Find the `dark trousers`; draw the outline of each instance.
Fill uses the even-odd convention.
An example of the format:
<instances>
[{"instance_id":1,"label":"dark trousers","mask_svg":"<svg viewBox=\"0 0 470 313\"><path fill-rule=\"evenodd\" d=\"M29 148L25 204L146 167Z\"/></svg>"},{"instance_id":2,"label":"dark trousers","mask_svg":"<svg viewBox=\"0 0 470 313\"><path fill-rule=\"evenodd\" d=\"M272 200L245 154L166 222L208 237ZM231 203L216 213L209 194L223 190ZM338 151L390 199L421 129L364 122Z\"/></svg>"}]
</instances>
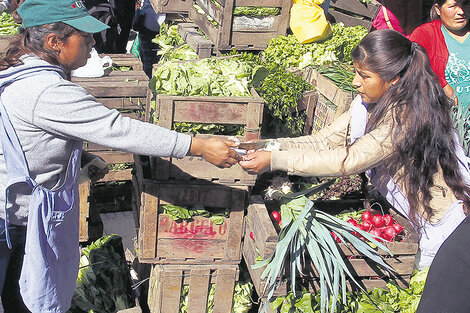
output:
<instances>
[{"instance_id":1,"label":"dark trousers","mask_svg":"<svg viewBox=\"0 0 470 313\"><path fill-rule=\"evenodd\" d=\"M461 223L447 239L440 248L431 265L424 289L422 298L416 313L466 313L470 312L470 215Z\"/></svg>"},{"instance_id":2,"label":"dark trousers","mask_svg":"<svg viewBox=\"0 0 470 313\"><path fill-rule=\"evenodd\" d=\"M5 313L29 313L29 311L24 304L20 294L19 283L18 283L21 271L23 260L26 235L26 228L27 227L9 224L8 228L9 232L12 249L8 248L5 236L5 223L3 219L0 219L0 289L3 309Z\"/></svg>"},{"instance_id":3,"label":"dark trousers","mask_svg":"<svg viewBox=\"0 0 470 313\"><path fill-rule=\"evenodd\" d=\"M139 30L140 50L140 57L143 64L143 70L150 79L152 75L152 65L158 62L159 58L157 55L159 48L158 44L154 43L152 41L158 33L158 32L153 31L143 27Z\"/></svg>"}]
</instances>

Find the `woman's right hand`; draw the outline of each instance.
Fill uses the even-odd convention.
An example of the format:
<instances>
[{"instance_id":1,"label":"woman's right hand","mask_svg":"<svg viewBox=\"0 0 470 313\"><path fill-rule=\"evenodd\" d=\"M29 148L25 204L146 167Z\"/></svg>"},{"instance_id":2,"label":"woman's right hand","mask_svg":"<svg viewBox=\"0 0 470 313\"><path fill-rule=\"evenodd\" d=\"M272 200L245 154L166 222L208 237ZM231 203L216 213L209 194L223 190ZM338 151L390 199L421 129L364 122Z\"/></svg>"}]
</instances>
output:
<instances>
[{"instance_id":1,"label":"woman's right hand","mask_svg":"<svg viewBox=\"0 0 470 313\"><path fill-rule=\"evenodd\" d=\"M236 148L238 145L238 143L228 140L223 140L212 137L213 138L204 139L193 137L190 149L190 154L196 156L202 156L206 160L212 164L222 168L226 168L230 167L236 163L241 160L241 156L230 147Z\"/></svg>"}]
</instances>

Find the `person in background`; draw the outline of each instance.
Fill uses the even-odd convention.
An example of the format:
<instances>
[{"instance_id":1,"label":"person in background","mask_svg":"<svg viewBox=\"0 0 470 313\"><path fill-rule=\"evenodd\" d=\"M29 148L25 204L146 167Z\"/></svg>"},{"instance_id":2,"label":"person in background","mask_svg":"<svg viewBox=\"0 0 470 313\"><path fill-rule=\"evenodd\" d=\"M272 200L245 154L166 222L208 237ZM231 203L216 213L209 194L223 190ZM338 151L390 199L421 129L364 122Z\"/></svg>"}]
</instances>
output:
<instances>
[{"instance_id":1,"label":"person in background","mask_svg":"<svg viewBox=\"0 0 470 313\"><path fill-rule=\"evenodd\" d=\"M373 22L373 29L393 29L407 36L418 26L422 24L422 0L415 0L411 1L407 0L377 0L381 5Z\"/></svg>"},{"instance_id":2,"label":"person in background","mask_svg":"<svg viewBox=\"0 0 470 313\"><path fill-rule=\"evenodd\" d=\"M442 87L449 98L454 99L455 104L461 106L462 112L467 112L464 116L468 116L468 108L470 101L470 55L468 52L470 49L470 41L466 40L469 34L470 1L466 0L435 0L430 13L431 21L416 28L410 36L410 40L418 43L424 47L429 56L432 68L436 74Z\"/></svg>"},{"instance_id":3,"label":"person in background","mask_svg":"<svg viewBox=\"0 0 470 313\"><path fill-rule=\"evenodd\" d=\"M457 139L450 114L451 103L435 78L425 50L396 31L385 29L370 32L351 53L356 72L353 83L359 94L353 102L350 109L326 127L311 136L278 139L281 150L271 152L259 150L247 154L239 164L249 173L261 173L268 170L286 171L289 175L310 176L346 176L366 171L373 186L388 200L395 210L408 218L419 234L419 250L416 260L416 269L428 267L440 246L465 217L470 207L470 175L463 151Z\"/></svg>"},{"instance_id":4,"label":"person in background","mask_svg":"<svg viewBox=\"0 0 470 313\"><path fill-rule=\"evenodd\" d=\"M70 306L77 277L79 257L79 242L78 238L79 214L78 173L81 165L89 162L90 156L82 153L83 140L93 143L141 155L183 157L187 155L201 156L211 163L220 167L230 167L241 158L231 147L236 146L234 142L214 138L202 139L173 131L148 123L122 116L117 110L110 110L100 103L83 88L69 81L71 71L85 64L95 43L92 35L109 27L89 15L82 1L72 0L26 0L17 11L22 20L24 31L13 39L4 57L0 59L0 289L2 296L2 303L6 312L66 312ZM103 176L105 172L95 168L87 173L95 180Z\"/></svg>"},{"instance_id":5,"label":"person in background","mask_svg":"<svg viewBox=\"0 0 470 313\"><path fill-rule=\"evenodd\" d=\"M139 40L140 43L139 50L140 57L142 61L144 71L150 79L152 75L152 68L153 64L157 63L159 59L157 53L159 49L159 45L153 42L152 41L159 32L161 26L165 20L167 14L157 14L154 10L149 0L144 0L140 8L136 13L133 24L133 29L138 32Z\"/></svg>"}]
</instances>

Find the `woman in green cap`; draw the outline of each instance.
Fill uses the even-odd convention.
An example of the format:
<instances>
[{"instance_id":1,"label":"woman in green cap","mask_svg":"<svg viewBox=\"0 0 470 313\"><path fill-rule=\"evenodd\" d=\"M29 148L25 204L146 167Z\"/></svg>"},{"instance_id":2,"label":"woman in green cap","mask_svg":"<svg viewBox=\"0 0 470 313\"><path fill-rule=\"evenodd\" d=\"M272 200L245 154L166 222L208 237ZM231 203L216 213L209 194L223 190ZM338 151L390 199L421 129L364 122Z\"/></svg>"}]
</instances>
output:
<instances>
[{"instance_id":1,"label":"woman in green cap","mask_svg":"<svg viewBox=\"0 0 470 313\"><path fill-rule=\"evenodd\" d=\"M230 141L195 138L143 122L121 116L116 110L110 110L99 103L81 87L69 81L70 71L85 65L95 41L92 34L104 30L107 26L89 15L82 1L64 0L27 0L17 9L25 30L10 44L5 56L0 61L0 184L0 287L5 312L64 312L69 310L77 276L79 255L78 236L78 183L77 174L80 166L90 161L91 155L82 152L82 140L117 149L144 155L182 157L189 154L203 157L208 161L220 167L229 167L238 161L238 155L230 147L236 144ZM88 174L96 180L106 174L92 167Z\"/></svg>"}]
</instances>

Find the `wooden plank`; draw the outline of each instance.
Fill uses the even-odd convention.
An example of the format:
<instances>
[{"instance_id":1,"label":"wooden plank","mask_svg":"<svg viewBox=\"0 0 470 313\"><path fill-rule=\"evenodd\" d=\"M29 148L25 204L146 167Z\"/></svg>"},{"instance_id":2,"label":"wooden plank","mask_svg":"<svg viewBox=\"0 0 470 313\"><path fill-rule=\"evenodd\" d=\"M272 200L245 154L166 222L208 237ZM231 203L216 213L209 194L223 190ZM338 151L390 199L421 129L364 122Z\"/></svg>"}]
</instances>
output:
<instances>
[{"instance_id":1,"label":"wooden plank","mask_svg":"<svg viewBox=\"0 0 470 313\"><path fill-rule=\"evenodd\" d=\"M144 185L143 187L142 204L140 218L140 229L139 233L140 241L139 239L140 247L140 258L147 258L151 259L155 257L156 253L157 228L158 218L158 198L155 196L157 188L155 185Z\"/></svg>"},{"instance_id":2,"label":"wooden plank","mask_svg":"<svg viewBox=\"0 0 470 313\"><path fill-rule=\"evenodd\" d=\"M205 267L201 268L197 267L193 267L190 272L190 279L188 301L188 313L199 313L201 312L205 312L200 309L206 309L207 305L208 294L209 288L208 289L210 278L210 269Z\"/></svg>"},{"instance_id":3,"label":"wooden plank","mask_svg":"<svg viewBox=\"0 0 470 313\"><path fill-rule=\"evenodd\" d=\"M183 271L179 270L172 270L166 267L165 270L161 272L162 278L161 283L163 287L162 289L161 308L160 312L178 312L180 304L180 297L182 285L181 283Z\"/></svg>"},{"instance_id":4,"label":"wooden plank","mask_svg":"<svg viewBox=\"0 0 470 313\"><path fill-rule=\"evenodd\" d=\"M189 8L192 4L192 0L150 0L150 2L156 13L171 13L176 14L174 13L183 14L188 14Z\"/></svg>"},{"instance_id":5,"label":"wooden plank","mask_svg":"<svg viewBox=\"0 0 470 313\"><path fill-rule=\"evenodd\" d=\"M235 283L238 269L234 267L230 268L224 268L218 269L217 274L217 280L215 289L214 304L213 313L223 313L230 312L232 307L234 288Z\"/></svg>"},{"instance_id":6,"label":"wooden plank","mask_svg":"<svg viewBox=\"0 0 470 313\"><path fill-rule=\"evenodd\" d=\"M79 207L79 242L86 242L89 240L88 223L90 208L89 202L90 188L90 182L84 182L79 185L79 200L80 198Z\"/></svg>"},{"instance_id":7,"label":"wooden plank","mask_svg":"<svg viewBox=\"0 0 470 313\"><path fill-rule=\"evenodd\" d=\"M132 169L125 169L121 170L110 170L108 174L103 178L97 181L100 182L121 181L127 180L131 180L132 178Z\"/></svg>"},{"instance_id":8,"label":"wooden plank","mask_svg":"<svg viewBox=\"0 0 470 313\"><path fill-rule=\"evenodd\" d=\"M349 15L339 11L330 11L330 13L329 13L333 18L333 22L335 23L339 23L339 22L343 23L346 27L355 26L362 26L367 29L370 30L372 26L372 22L373 21L364 19Z\"/></svg>"},{"instance_id":9,"label":"wooden plank","mask_svg":"<svg viewBox=\"0 0 470 313\"><path fill-rule=\"evenodd\" d=\"M5 53L7 50L11 40L14 37L8 36L0 36L0 53Z\"/></svg>"}]
</instances>

